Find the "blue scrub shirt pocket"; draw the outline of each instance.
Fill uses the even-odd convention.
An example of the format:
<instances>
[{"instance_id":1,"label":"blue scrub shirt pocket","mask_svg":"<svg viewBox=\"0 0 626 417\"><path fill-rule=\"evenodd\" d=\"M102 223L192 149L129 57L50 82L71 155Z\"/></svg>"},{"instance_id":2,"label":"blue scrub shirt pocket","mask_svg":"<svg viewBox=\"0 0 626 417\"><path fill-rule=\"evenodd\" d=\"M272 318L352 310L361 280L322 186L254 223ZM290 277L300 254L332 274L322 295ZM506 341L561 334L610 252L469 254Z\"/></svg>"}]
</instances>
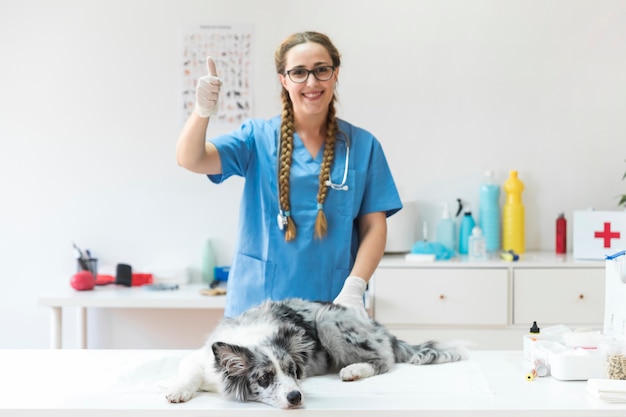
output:
<instances>
[{"instance_id":1,"label":"blue scrub shirt pocket","mask_svg":"<svg viewBox=\"0 0 626 417\"><path fill-rule=\"evenodd\" d=\"M354 211L356 196L356 190L355 186L356 182L355 178L356 174L355 170L349 168L346 182L347 190L336 190L329 186L325 207L331 207L336 208L337 213L343 216L350 217L354 216ZM333 181L340 181L341 178L333 178ZM335 182L338 186L341 182Z\"/></svg>"},{"instance_id":2,"label":"blue scrub shirt pocket","mask_svg":"<svg viewBox=\"0 0 626 417\"><path fill-rule=\"evenodd\" d=\"M273 263L264 261L251 256L240 253L236 257L235 263L231 268L231 275L234 277L228 281L227 303L230 305L228 310L235 314L228 315L237 315L246 310L264 301L268 296L269 292L267 288L267 275L273 276L275 267Z\"/></svg>"}]
</instances>

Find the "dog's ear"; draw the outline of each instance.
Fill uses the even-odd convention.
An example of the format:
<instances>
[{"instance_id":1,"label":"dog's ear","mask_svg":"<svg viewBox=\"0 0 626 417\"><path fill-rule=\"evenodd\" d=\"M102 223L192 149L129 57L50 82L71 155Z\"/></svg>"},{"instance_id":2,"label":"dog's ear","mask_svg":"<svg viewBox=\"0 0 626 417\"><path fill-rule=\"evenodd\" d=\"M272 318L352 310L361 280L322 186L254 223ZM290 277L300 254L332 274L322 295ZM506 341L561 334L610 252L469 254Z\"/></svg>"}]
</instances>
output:
<instances>
[{"instance_id":1,"label":"dog's ear","mask_svg":"<svg viewBox=\"0 0 626 417\"><path fill-rule=\"evenodd\" d=\"M245 374L251 365L253 358L252 352L247 348L222 342L216 342L211 346L218 366L226 371L229 375L236 376Z\"/></svg>"},{"instance_id":2,"label":"dog's ear","mask_svg":"<svg viewBox=\"0 0 626 417\"><path fill-rule=\"evenodd\" d=\"M306 364L315 347L315 342L309 337L308 337L303 329L292 326L280 326L275 336L274 343L288 352L296 364L297 368L297 377L302 378Z\"/></svg>"}]
</instances>

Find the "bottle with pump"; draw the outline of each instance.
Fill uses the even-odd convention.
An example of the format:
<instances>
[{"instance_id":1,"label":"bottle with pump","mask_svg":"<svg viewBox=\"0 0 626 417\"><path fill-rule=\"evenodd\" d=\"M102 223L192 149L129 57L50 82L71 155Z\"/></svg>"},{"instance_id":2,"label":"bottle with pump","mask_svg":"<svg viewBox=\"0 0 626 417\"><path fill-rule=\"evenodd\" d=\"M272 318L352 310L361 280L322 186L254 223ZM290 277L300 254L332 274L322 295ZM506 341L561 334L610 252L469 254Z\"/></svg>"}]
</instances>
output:
<instances>
[{"instance_id":1,"label":"bottle with pump","mask_svg":"<svg viewBox=\"0 0 626 417\"><path fill-rule=\"evenodd\" d=\"M505 182L503 187L506 194L506 199L502 213L502 249L506 251L513 250L516 254L521 254L525 252L525 211L522 202L522 193L524 190L524 184L518 177L518 173L515 169L509 172L509 177Z\"/></svg>"},{"instance_id":2,"label":"bottle with pump","mask_svg":"<svg viewBox=\"0 0 626 417\"><path fill-rule=\"evenodd\" d=\"M469 239L469 260L474 261L482 261L487 259L486 240L479 226L475 226L472 230L472 234Z\"/></svg>"},{"instance_id":3,"label":"bottle with pump","mask_svg":"<svg viewBox=\"0 0 626 417\"><path fill-rule=\"evenodd\" d=\"M500 248L501 229L500 208L499 202L500 194L500 188L495 179L494 171L486 171L484 181L480 188L480 200L479 223L486 245L486 251L491 254L498 252Z\"/></svg>"},{"instance_id":4,"label":"bottle with pump","mask_svg":"<svg viewBox=\"0 0 626 417\"><path fill-rule=\"evenodd\" d=\"M555 250L556 254L566 254L567 250L566 246L567 228L567 223L563 213L560 213L556 221L556 241Z\"/></svg>"},{"instance_id":5,"label":"bottle with pump","mask_svg":"<svg viewBox=\"0 0 626 417\"><path fill-rule=\"evenodd\" d=\"M207 239L203 247L201 271L202 275L202 280L204 283L211 284L214 280L214 271L216 264L216 258L214 250L212 241L211 239Z\"/></svg>"},{"instance_id":6,"label":"bottle with pump","mask_svg":"<svg viewBox=\"0 0 626 417\"><path fill-rule=\"evenodd\" d=\"M468 205L467 205L464 212L459 231L459 237L458 250L459 254L467 255L469 246L469 239L471 235L472 231L476 224L472 216L472 213ZM463 208L461 200L457 199L459 203L459 212L456 214L460 213Z\"/></svg>"},{"instance_id":7,"label":"bottle with pump","mask_svg":"<svg viewBox=\"0 0 626 417\"><path fill-rule=\"evenodd\" d=\"M436 233L436 241L444 246L448 250L453 253L455 252L455 231L456 225L454 219L452 219L449 211L448 204L444 202L443 207L441 218L437 226Z\"/></svg>"}]
</instances>

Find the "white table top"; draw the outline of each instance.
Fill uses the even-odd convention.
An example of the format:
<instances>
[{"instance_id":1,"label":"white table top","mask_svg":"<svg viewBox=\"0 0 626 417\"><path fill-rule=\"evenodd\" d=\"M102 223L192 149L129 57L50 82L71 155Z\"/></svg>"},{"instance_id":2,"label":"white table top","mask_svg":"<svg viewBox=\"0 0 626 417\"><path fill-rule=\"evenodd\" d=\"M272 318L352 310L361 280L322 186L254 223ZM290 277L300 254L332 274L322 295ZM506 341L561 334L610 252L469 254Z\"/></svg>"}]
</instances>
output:
<instances>
[{"instance_id":1,"label":"white table top","mask_svg":"<svg viewBox=\"0 0 626 417\"><path fill-rule=\"evenodd\" d=\"M196 308L205 309L210 308L223 309L225 305L225 296L210 296L201 294L199 290L208 288L206 284L188 284L180 285L178 290L149 291L141 286L129 287L111 284L102 286L96 286L94 290L82 291L77 291L69 286L47 294L42 294L38 300L39 306L62 307L89 307L112 308L163 308L192 309Z\"/></svg>"},{"instance_id":2,"label":"white table top","mask_svg":"<svg viewBox=\"0 0 626 417\"><path fill-rule=\"evenodd\" d=\"M303 388L306 408L287 412L312 416L379 416L383 415L406 416L577 416L612 417L626 415L626 405L603 402L586 393L586 381L560 381L551 377L537 378L530 382L525 379L526 372L521 351L473 351L470 360L451 364L422 366L398 365L386 374L355 382L341 382L335 374L304 379ZM181 350L0 350L0 415L23 416L102 416L107 415L144 417L231 416L272 416L286 412L258 403L241 403L224 400L214 393L201 393L185 404L170 404L165 400L161 389L172 381L180 358L189 351Z\"/></svg>"}]
</instances>

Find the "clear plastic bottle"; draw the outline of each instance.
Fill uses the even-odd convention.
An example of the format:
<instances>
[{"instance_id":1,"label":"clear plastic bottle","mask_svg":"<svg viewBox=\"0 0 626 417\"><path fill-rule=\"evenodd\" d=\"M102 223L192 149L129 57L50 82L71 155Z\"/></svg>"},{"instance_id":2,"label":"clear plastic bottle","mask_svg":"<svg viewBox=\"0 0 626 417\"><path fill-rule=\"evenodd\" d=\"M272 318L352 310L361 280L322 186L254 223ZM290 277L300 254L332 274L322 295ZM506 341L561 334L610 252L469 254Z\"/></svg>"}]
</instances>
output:
<instances>
[{"instance_id":1,"label":"clear plastic bottle","mask_svg":"<svg viewBox=\"0 0 626 417\"><path fill-rule=\"evenodd\" d=\"M482 233L480 227L476 226L472 229L472 233L469 239L469 260L474 261L487 260L486 240Z\"/></svg>"},{"instance_id":2,"label":"clear plastic bottle","mask_svg":"<svg viewBox=\"0 0 626 417\"><path fill-rule=\"evenodd\" d=\"M437 226L436 233L436 242L440 243L447 249L453 253L455 252L455 231L456 225L454 220L451 216L447 203L443 203L443 209L441 218Z\"/></svg>"},{"instance_id":3,"label":"clear plastic bottle","mask_svg":"<svg viewBox=\"0 0 626 417\"><path fill-rule=\"evenodd\" d=\"M506 199L502 213L502 249L506 251L511 250L518 254L525 253L525 210L522 201L522 193L524 190L524 184L518 177L518 173L515 169L509 172L509 177L505 182L503 187L506 194Z\"/></svg>"},{"instance_id":4,"label":"clear plastic bottle","mask_svg":"<svg viewBox=\"0 0 626 417\"><path fill-rule=\"evenodd\" d=\"M215 276L214 271L216 264L216 257L211 239L207 239L204 246L202 256L202 266L201 270L202 276L202 280L204 283L211 284L214 280Z\"/></svg>"},{"instance_id":5,"label":"clear plastic bottle","mask_svg":"<svg viewBox=\"0 0 626 417\"><path fill-rule=\"evenodd\" d=\"M500 248L501 230L500 207L499 203L500 193L500 187L497 183L493 171L486 171L484 181L480 188L480 201L479 224L486 242L486 249L489 254L496 253Z\"/></svg>"}]
</instances>

